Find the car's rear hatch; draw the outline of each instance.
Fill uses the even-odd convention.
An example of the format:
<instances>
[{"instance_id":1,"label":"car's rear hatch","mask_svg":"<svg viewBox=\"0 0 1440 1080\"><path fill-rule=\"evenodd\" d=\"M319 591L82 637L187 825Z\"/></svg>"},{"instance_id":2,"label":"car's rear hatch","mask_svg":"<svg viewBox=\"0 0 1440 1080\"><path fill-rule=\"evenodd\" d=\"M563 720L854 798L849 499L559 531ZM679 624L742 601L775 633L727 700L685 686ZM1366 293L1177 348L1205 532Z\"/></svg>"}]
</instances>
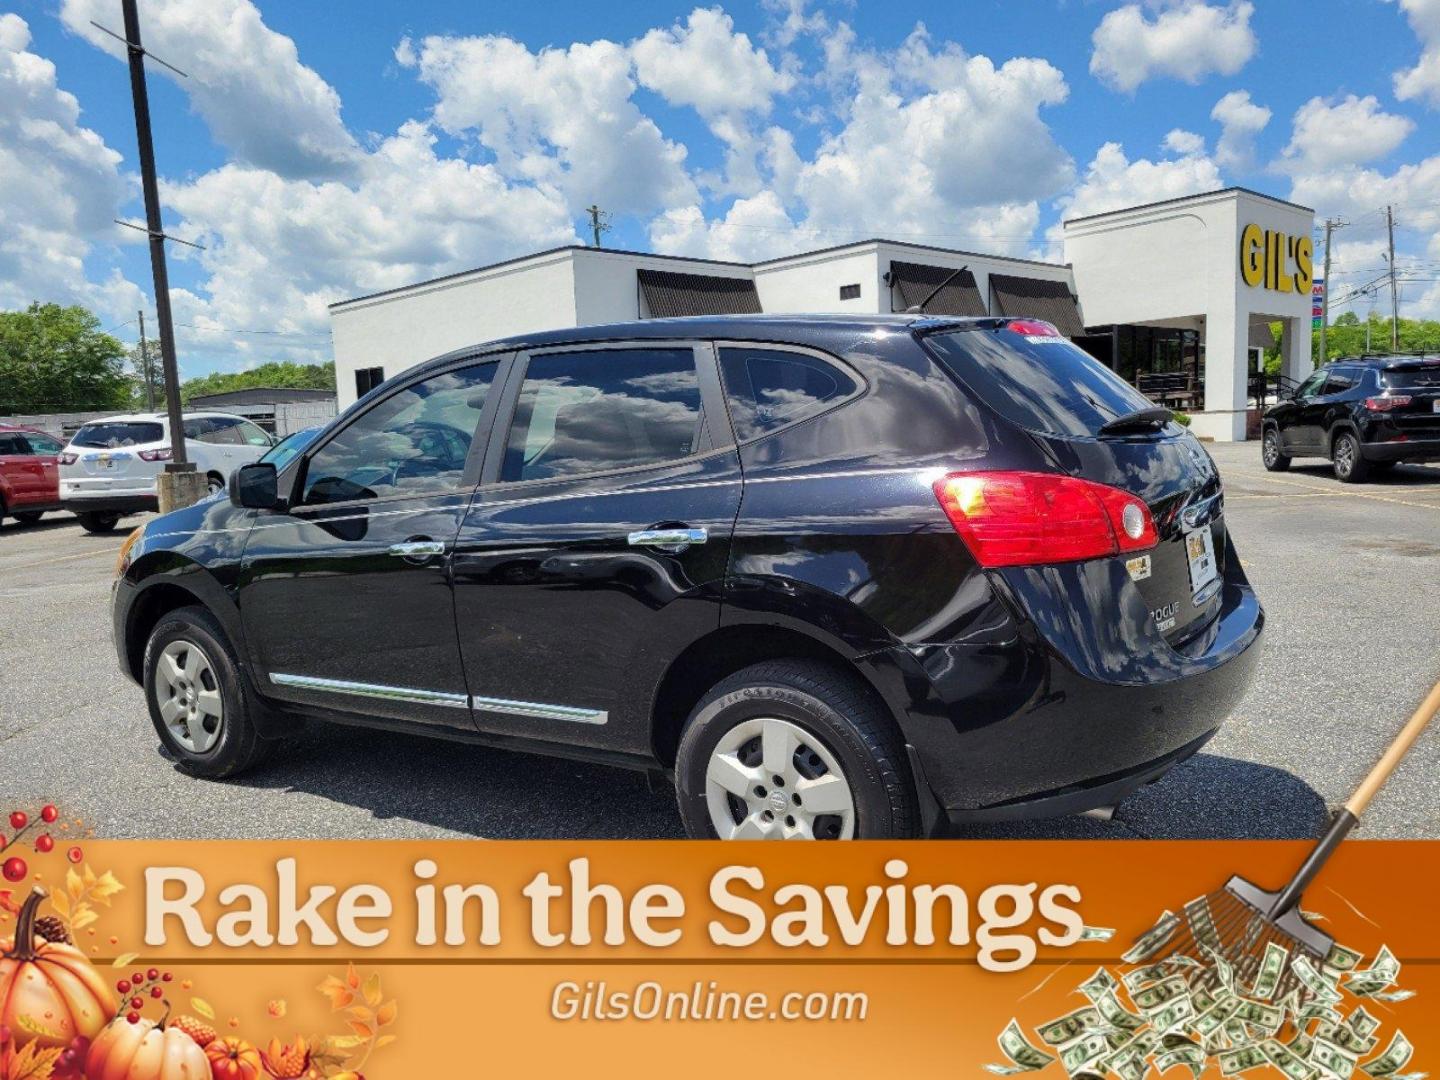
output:
<instances>
[{"instance_id":1,"label":"car's rear hatch","mask_svg":"<svg viewBox=\"0 0 1440 1080\"><path fill-rule=\"evenodd\" d=\"M67 478L101 481L96 486L107 487L136 473L148 478L159 469L139 458L139 447L149 448L165 439L165 429L159 422L145 420L112 420L83 425L72 439L69 450L77 459L74 464L62 469Z\"/></svg>"},{"instance_id":2,"label":"car's rear hatch","mask_svg":"<svg viewBox=\"0 0 1440 1080\"><path fill-rule=\"evenodd\" d=\"M1386 367L1381 373L1381 385L1385 392L1378 400L1386 404L1385 413L1405 437L1418 440L1440 440L1440 359L1431 358L1404 362Z\"/></svg>"},{"instance_id":3,"label":"car's rear hatch","mask_svg":"<svg viewBox=\"0 0 1440 1080\"><path fill-rule=\"evenodd\" d=\"M1159 539L1149 550L1113 556L1126 564L1128 577L1143 597L1158 630L1175 647L1197 635L1219 612L1226 549L1221 480L1212 460L1195 437L1127 383L1045 324L995 321L956 332L935 334L925 339L941 360L975 397L1030 436L1055 471L1131 493L1146 503ZM1118 598L1094 597L1094 616L1119 610Z\"/></svg>"}]
</instances>

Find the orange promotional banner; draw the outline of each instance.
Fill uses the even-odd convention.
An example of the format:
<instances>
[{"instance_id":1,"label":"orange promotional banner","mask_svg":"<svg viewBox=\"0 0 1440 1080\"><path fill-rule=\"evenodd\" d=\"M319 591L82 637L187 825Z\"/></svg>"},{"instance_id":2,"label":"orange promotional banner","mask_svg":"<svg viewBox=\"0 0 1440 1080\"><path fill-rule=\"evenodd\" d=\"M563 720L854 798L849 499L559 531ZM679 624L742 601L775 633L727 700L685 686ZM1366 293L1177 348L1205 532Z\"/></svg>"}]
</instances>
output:
<instances>
[{"instance_id":1,"label":"orange promotional banner","mask_svg":"<svg viewBox=\"0 0 1440 1080\"><path fill-rule=\"evenodd\" d=\"M1439 1059L1429 1037L1440 1017L1440 932L1431 916L1440 865L1433 842L1353 841L1342 848L1302 903L1308 921L1336 943L1326 955L1293 962L1302 979L1267 975L1264 935L1250 942L1255 962L1159 949L1122 956L1164 916L1223 886L1232 873L1272 889L1289 877L1308 845L1284 842L951 842L790 846L672 842L243 842L92 841L29 857L24 880L6 882L0 938L26 923L32 947L9 943L0 966L0 1010L7 1077L141 1076L105 1070L116 1061L187 1059L224 1078L479 1076L499 1069L623 1076L660 1059L693 1076L720 1076L796 1062L848 1076L895 1072L1142 1076L1151 1067L1230 1073L1256 1068L1310 1080L1320 1059L1382 1079L1427 1073Z\"/></svg>"}]
</instances>

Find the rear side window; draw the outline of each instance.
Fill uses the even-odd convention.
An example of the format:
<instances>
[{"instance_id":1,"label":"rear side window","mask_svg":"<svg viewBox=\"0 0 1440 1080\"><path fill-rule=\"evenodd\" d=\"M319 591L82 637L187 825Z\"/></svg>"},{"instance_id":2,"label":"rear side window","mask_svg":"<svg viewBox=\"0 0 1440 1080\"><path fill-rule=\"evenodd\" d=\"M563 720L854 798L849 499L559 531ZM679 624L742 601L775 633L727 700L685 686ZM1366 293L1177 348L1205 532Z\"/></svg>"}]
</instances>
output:
<instances>
[{"instance_id":1,"label":"rear side window","mask_svg":"<svg viewBox=\"0 0 1440 1080\"><path fill-rule=\"evenodd\" d=\"M1432 366L1407 369L1389 369L1382 371L1383 386L1393 389L1440 389L1440 363Z\"/></svg>"},{"instance_id":2,"label":"rear side window","mask_svg":"<svg viewBox=\"0 0 1440 1080\"><path fill-rule=\"evenodd\" d=\"M738 441L751 439L814 414L854 393L858 387L853 378L834 365L807 354L778 350L725 347L719 350L721 368L730 404L731 417Z\"/></svg>"},{"instance_id":3,"label":"rear side window","mask_svg":"<svg viewBox=\"0 0 1440 1080\"><path fill-rule=\"evenodd\" d=\"M164 429L160 423L141 421L120 421L89 424L80 427L72 441L77 446L111 449L159 442L164 440Z\"/></svg>"},{"instance_id":4,"label":"rear side window","mask_svg":"<svg viewBox=\"0 0 1440 1080\"><path fill-rule=\"evenodd\" d=\"M23 455L28 453L28 447L19 435L5 434L0 434L0 455Z\"/></svg>"},{"instance_id":5,"label":"rear side window","mask_svg":"<svg viewBox=\"0 0 1440 1080\"><path fill-rule=\"evenodd\" d=\"M1330 395L1343 393L1353 388L1357 381L1357 372L1355 368L1333 368L1327 377L1324 390L1325 394Z\"/></svg>"},{"instance_id":6,"label":"rear side window","mask_svg":"<svg viewBox=\"0 0 1440 1080\"><path fill-rule=\"evenodd\" d=\"M698 449L703 422L703 409L693 350L689 348L581 350L531 357L517 401L501 476L504 481L547 479L665 462L689 456Z\"/></svg>"},{"instance_id":7,"label":"rear side window","mask_svg":"<svg viewBox=\"0 0 1440 1080\"><path fill-rule=\"evenodd\" d=\"M1154 407L1154 403L1097 360L1064 338L1022 334L1007 330L976 329L929 336L924 340L979 398L1006 419L1027 431L1074 437L1094 436L1105 423L1135 411Z\"/></svg>"}]
</instances>

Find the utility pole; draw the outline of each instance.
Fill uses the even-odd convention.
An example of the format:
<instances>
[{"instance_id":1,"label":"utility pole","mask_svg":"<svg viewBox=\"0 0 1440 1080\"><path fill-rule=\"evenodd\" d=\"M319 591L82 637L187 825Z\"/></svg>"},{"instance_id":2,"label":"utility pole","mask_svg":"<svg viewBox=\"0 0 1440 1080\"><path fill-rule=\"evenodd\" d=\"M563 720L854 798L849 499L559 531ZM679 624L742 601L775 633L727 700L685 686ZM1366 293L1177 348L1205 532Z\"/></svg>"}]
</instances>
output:
<instances>
[{"instance_id":1,"label":"utility pole","mask_svg":"<svg viewBox=\"0 0 1440 1080\"><path fill-rule=\"evenodd\" d=\"M186 455L165 247L149 109L144 60L147 54L142 44L136 0L122 0L124 31L137 133L137 143L150 252L172 456L157 484L161 512L193 504L206 494L206 484ZM115 37L113 31L99 28Z\"/></svg>"},{"instance_id":2,"label":"utility pole","mask_svg":"<svg viewBox=\"0 0 1440 1080\"><path fill-rule=\"evenodd\" d=\"M1327 217L1324 227L1324 246L1322 280L1322 320L1320 330L1319 355L1319 365L1323 366L1327 363L1328 353L1328 339L1331 251L1331 236L1337 222Z\"/></svg>"},{"instance_id":3,"label":"utility pole","mask_svg":"<svg viewBox=\"0 0 1440 1080\"><path fill-rule=\"evenodd\" d=\"M1392 207L1387 205L1386 212L1388 239L1388 256L1392 314L1392 351L1398 353L1399 349L1398 305L1398 289L1396 275L1394 239L1394 221Z\"/></svg>"},{"instance_id":4,"label":"utility pole","mask_svg":"<svg viewBox=\"0 0 1440 1080\"><path fill-rule=\"evenodd\" d=\"M594 245L597 248L601 247L601 234L609 230L610 226L602 220L604 213L597 204L593 204L585 209L590 218L593 235Z\"/></svg>"},{"instance_id":5,"label":"utility pole","mask_svg":"<svg viewBox=\"0 0 1440 1080\"><path fill-rule=\"evenodd\" d=\"M139 320L139 339L141 359L141 370L145 385L146 406L148 411L154 412L155 406L153 376L145 329L145 319L143 309L137 312Z\"/></svg>"}]
</instances>

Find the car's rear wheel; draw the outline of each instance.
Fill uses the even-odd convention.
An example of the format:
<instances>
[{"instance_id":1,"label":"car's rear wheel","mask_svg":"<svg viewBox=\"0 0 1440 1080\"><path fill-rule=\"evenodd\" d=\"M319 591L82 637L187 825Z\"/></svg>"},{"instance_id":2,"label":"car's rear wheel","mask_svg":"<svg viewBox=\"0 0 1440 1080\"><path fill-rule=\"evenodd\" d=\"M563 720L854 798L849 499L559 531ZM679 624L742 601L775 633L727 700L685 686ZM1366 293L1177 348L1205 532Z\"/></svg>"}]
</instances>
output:
<instances>
[{"instance_id":1,"label":"car's rear wheel","mask_svg":"<svg viewBox=\"0 0 1440 1080\"><path fill-rule=\"evenodd\" d=\"M146 645L142 679L152 723L164 746L183 772L199 777L218 778L238 774L258 764L274 745L260 736L252 718L255 708L222 628L208 611L196 605L169 612L158 621Z\"/></svg>"},{"instance_id":2,"label":"car's rear wheel","mask_svg":"<svg viewBox=\"0 0 1440 1080\"><path fill-rule=\"evenodd\" d=\"M902 741L890 718L853 677L829 666L807 661L771 661L748 667L717 684L694 708L682 735L675 767L680 812L691 837L734 839L848 839L903 838L916 835L919 817Z\"/></svg>"},{"instance_id":3,"label":"car's rear wheel","mask_svg":"<svg viewBox=\"0 0 1440 1080\"><path fill-rule=\"evenodd\" d=\"M33 524L41 520L44 511L27 511L23 512L16 512L14 516L17 522L28 525Z\"/></svg>"},{"instance_id":4,"label":"car's rear wheel","mask_svg":"<svg viewBox=\"0 0 1440 1080\"><path fill-rule=\"evenodd\" d=\"M120 517L118 513L95 512L77 512L76 516L83 529L92 534L101 534L111 532L117 525Z\"/></svg>"},{"instance_id":5,"label":"car's rear wheel","mask_svg":"<svg viewBox=\"0 0 1440 1080\"><path fill-rule=\"evenodd\" d=\"M1264 432L1262 438L1262 463L1267 471L1285 471L1289 469L1293 458L1284 454L1282 450L1278 431L1275 427L1269 427Z\"/></svg>"},{"instance_id":6,"label":"car's rear wheel","mask_svg":"<svg viewBox=\"0 0 1440 1080\"><path fill-rule=\"evenodd\" d=\"M1332 452L1332 462L1335 476L1343 483L1361 483L1368 479L1371 470L1368 462L1362 457L1359 440L1352 432L1344 431L1339 434L1334 441Z\"/></svg>"},{"instance_id":7,"label":"car's rear wheel","mask_svg":"<svg viewBox=\"0 0 1440 1080\"><path fill-rule=\"evenodd\" d=\"M219 473L211 472L207 474L207 491L213 495L225 489L225 480Z\"/></svg>"}]
</instances>

